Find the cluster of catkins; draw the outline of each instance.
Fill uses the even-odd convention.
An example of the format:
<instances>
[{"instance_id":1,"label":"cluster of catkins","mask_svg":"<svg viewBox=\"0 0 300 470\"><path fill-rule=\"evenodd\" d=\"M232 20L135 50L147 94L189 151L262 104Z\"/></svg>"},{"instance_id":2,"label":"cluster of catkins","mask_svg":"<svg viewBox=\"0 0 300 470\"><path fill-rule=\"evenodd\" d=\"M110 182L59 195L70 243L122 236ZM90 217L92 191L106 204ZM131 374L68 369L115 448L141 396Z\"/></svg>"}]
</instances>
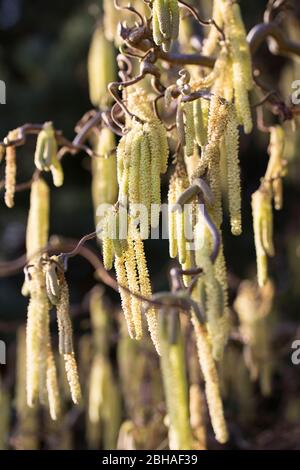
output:
<instances>
[{"instance_id":1,"label":"cluster of catkins","mask_svg":"<svg viewBox=\"0 0 300 470\"><path fill-rule=\"evenodd\" d=\"M174 167L169 181L168 210L170 258L177 258L184 271L184 286L190 286L190 273L197 269L202 273L189 292L206 316L202 324L194 311L190 311L212 425L218 441L224 443L228 437L224 416L216 363L222 358L230 329L226 270L221 231L223 219L222 192L226 187L232 235L242 234L240 169L239 162L239 125L247 134L253 130L249 93L253 87L251 57L239 4L230 0L215 0L213 4L213 19L225 35L220 40L220 30L213 26L203 44L203 54L217 56L211 72L193 67L181 71L179 79L165 89L164 107L177 112L169 131L153 109L147 80L131 87L121 86L122 98L128 110L122 137L117 144L112 131L103 127L88 137L98 158L92 158L92 191L97 229L101 236L104 267L108 270L115 268L125 318L130 337L137 340L142 338L144 313L153 343L160 356L169 423L169 444L172 449L193 449L190 425L183 341L178 323L176 341L170 341L162 308L158 309L148 302L152 294L143 241L159 223L161 203L161 178L168 170L170 148L175 152ZM49 311L56 308L59 337L59 351L63 358L73 401L79 403L81 396L73 345L71 321L69 315L69 295L62 259L42 254L48 242L49 206L49 189L39 175L32 184L27 232L27 275L22 292L30 297L26 336L27 376L27 404L32 407L38 399L48 404L52 418L56 419L60 410L58 382L49 329ZM270 159L266 174L252 200L259 286L265 285L268 278L266 259L274 254L272 235L272 200L276 209L282 208L282 178L286 172L283 156L285 135L280 125L270 129ZM102 110L108 109L111 101L106 86L115 79L113 40L116 44L116 26L126 9L119 11L111 0L104 2L104 28L98 26L93 36L88 59L88 67L91 103ZM138 0L133 5L149 18L151 12L153 41L166 52L179 35L179 2L175 0L155 0L146 3ZM63 172L57 153L57 136L52 123L45 123L38 136L34 160L38 172L51 171L55 186L63 185ZM90 391L89 421L97 425L100 421L102 392L106 394L105 381L112 376L106 352L101 349L101 341L96 340L96 354L91 371L90 384L101 383L101 394L93 384ZM263 371L257 353L269 347L265 337L256 345L254 332L264 323L258 314L254 325L244 311L245 297L242 291L236 305L243 327L243 334L249 337L252 366L268 388L270 371ZM6 155L5 201L9 208L13 206L16 183L16 152L12 142L19 137L18 129L8 134L0 153ZM93 315L96 331L107 326L96 324L98 319ZM102 203L110 207L103 213L98 211ZM191 209L188 214L184 209L187 204ZM247 286L248 294L256 289ZM97 302L102 303L101 296L96 295ZM246 312L253 310L254 300ZM187 236L187 225L192 229ZM113 385L111 393L117 393Z\"/></svg>"},{"instance_id":2,"label":"cluster of catkins","mask_svg":"<svg viewBox=\"0 0 300 470\"><path fill-rule=\"evenodd\" d=\"M73 402L80 403L81 392L74 353L72 326L69 311L69 292L67 283L65 278L63 265L58 257L54 256L40 255L47 245L49 232L49 190L47 184L40 178L32 183L30 202L30 208L27 227L26 242L28 265L26 269L26 276L22 294L29 296L29 300L26 333L26 353L27 371L26 382L28 406L33 407L38 400L42 403L48 404L52 419L57 419L60 413L60 396L55 362L52 348L50 332L50 310L55 306L57 317L59 340L59 351L64 360L66 374L70 389Z\"/></svg>"}]
</instances>

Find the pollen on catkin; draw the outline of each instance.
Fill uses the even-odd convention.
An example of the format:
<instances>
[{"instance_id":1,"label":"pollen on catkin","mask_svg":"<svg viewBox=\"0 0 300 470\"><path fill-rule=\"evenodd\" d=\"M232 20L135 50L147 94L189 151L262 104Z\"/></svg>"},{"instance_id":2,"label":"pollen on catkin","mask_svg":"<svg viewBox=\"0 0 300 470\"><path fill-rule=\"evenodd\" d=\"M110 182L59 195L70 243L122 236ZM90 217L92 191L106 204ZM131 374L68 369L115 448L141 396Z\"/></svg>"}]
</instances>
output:
<instances>
[{"instance_id":1,"label":"pollen on catkin","mask_svg":"<svg viewBox=\"0 0 300 470\"><path fill-rule=\"evenodd\" d=\"M176 207L176 202L181 195L189 186L189 181L186 169L184 163L178 162L169 183L168 204L169 235L169 248L171 257L175 257L178 255L179 262L182 266L186 262L188 245L187 245L188 241L186 237L187 220L187 207Z\"/></svg>"},{"instance_id":2,"label":"pollen on catkin","mask_svg":"<svg viewBox=\"0 0 300 470\"><path fill-rule=\"evenodd\" d=\"M196 339L198 354L200 365L205 381L205 390L208 407L212 425L217 441L221 443L226 443L228 439L228 433L226 423L224 418L224 414L219 381L218 375L212 353L211 346L205 326L201 325L194 316L192 318Z\"/></svg>"},{"instance_id":3,"label":"pollen on catkin","mask_svg":"<svg viewBox=\"0 0 300 470\"><path fill-rule=\"evenodd\" d=\"M12 208L14 205L14 199L16 183L16 150L14 146L10 145L6 147L6 156L5 179L5 195L4 199L7 207Z\"/></svg>"},{"instance_id":4,"label":"pollen on catkin","mask_svg":"<svg viewBox=\"0 0 300 470\"><path fill-rule=\"evenodd\" d=\"M268 276L268 256L274 256L273 235L273 219L271 195L271 190L265 187L260 187L252 196L252 206L253 218L254 238L256 251L258 284L261 288L267 282Z\"/></svg>"},{"instance_id":5,"label":"pollen on catkin","mask_svg":"<svg viewBox=\"0 0 300 470\"><path fill-rule=\"evenodd\" d=\"M149 275L146 258L144 250L144 245L142 240L136 230L134 236L134 247L137 266L138 276L140 289L140 293L147 298L151 298L152 294L152 290ZM146 317L148 328L152 341L157 352L160 356L160 346L158 326L158 318L156 310L152 307L146 311Z\"/></svg>"},{"instance_id":6,"label":"pollen on catkin","mask_svg":"<svg viewBox=\"0 0 300 470\"><path fill-rule=\"evenodd\" d=\"M242 231L241 208L241 183L239 157L239 137L238 124L236 118L235 111L231 110L229 121L225 133L224 140L226 157L227 167L228 193L229 207L231 227L231 231L233 235L240 235Z\"/></svg>"},{"instance_id":7,"label":"pollen on catkin","mask_svg":"<svg viewBox=\"0 0 300 470\"><path fill-rule=\"evenodd\" d=\"M245 133L251 133L253 125L248 93L253 87L252 66L251 55L244 25L241 15L240 7L237 3L233 3L229 0L220 0L220 6L225 27L225 34L229 41L232 63L233 84L236 110L239 122L244 126Z\"/></svg>"},{"instance_id":8,"label":"pollen on catkin","mask_svg":"<svg viewBox=\"0 0 300 470\"><path fill-rule=\"evenodd\" d=\"M74 404L79 404L81 400L82 396L81 389L77 367L76 360L75 361L74 353L69 353L71 354L64 354L65 369L66 371L67 379L69 384L71 395L72 400Z\"/></svg>"},{"instance_id":9,"label":"pollen on catkin","mask_svg":"<svg viewBox=\"0 0 300 470\"><path fill-rule=\"evenodd\" d=\"M30 296L27 315L26 340L27 375L26 379L27 397L27 403L32 408L39 398L43 399L46 382L47 356L47 344L46 340L49 333L49 312L50 306L47 295L44 275L40 262L30 269L30 281L28 281Z\"/></svg>"},{"instance_id":10,"label":"pollen on catkin","mask_svg":"<svg viewBox=\"0 0 300 470\"><path fill-rule=\"evenodd\" d=\"M50 415L53 421L59 418L61 411L60 395L57 376L57 371L51 344L51 339L49 334L48 345L47 361L46 384L48 396L48 402Z\"/></svg>"},{"instance_id":11,"label":"pollen on catkin","mask_svg":"<svg viewBox=\"0 0 300 470\"><path fill-rule=\"evenodd\" d=\"M160 175L167 171L168 157L169 153L166 130L161 122L152 115L148 107L140 103L137 97L131 92L131 102L133 109L135 109L148 119L144 124L133 121L131 130L122 138L118 146L117 154L118 164L119 203L126 206L129 200L129 212L133 215L139 213L139 217L143 238L147 238L150 221L153 227L158 226L161 201L161 186Z\"/></svg>"},{"instance_id":12,"label":"pollen on catkin","mask_svg":"<svg viewBox=\"0 0 300 470\"><path fill-rule=\"evenodd\" d=\"M74 353L73 340L73 332L69 309L69 291L67 283L64 275L61 271L59 274L59 287L60 289L58 301L56 307L57 318L59 338L59 351L61 355Z\"/></svg>"}]
</instances>

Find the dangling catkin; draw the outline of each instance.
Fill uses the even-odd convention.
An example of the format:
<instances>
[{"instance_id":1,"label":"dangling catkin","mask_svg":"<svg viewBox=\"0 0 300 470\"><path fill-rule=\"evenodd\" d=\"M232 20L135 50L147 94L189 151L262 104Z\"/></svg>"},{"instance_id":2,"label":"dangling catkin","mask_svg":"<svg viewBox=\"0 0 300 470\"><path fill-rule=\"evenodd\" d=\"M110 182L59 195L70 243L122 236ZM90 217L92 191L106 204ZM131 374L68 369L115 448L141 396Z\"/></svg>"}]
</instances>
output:
<instances>
[{"instance_id":1,"label":"dangling catkin","mask_svg":"<svg viewBox=\"0 0 300 470\"><path fill-rule=\"evenodd\" d=\"M50 307L46 292L45 279L41 266L39 264L30 269L30 277L29 286L30 298L28 307L27 320L26 337L27 377L26 381L27 385L27 402L28 406L33 407L40 395L42 399L45 387L47 363L47 342L49 323L49 309Z\"/></svg>"},{"instance_id":2,"label":"dangling catkin","mask_svg":"<svg viewBox=\"0 0 300 470\"><path fill-rule=\"evenodd\" d=\"M244 126L245 133L251 133L253 126L248 93L253 87L251 55L248 44L244 24L241 15L240 7L237 3L233 3L229 0L220 0L220 6L222 13L225 26L225 33L229 41L232 60L233 83L236 109L239 122Z\"/></svg>"},{"instance_id":3,"label":"dangling catkin","mask_svg":"<svg viewBox=\"0 0 300 470\"><path fill-rule=\"evenodd\" d=\"M115 54L113 42L114 38L109 41L106 38L104 34L102 24L96 28L93 35L88 56L88 67L89 89L91 103L96 107L107 108L112 99L107 89L108 83L115 81L116 74L115 65Z\"/></svg>"},{"instance_id":4,"label":"dangling catkin","mask_svg":"<svg viewBox=\"0 0 300 470\"><path fill-rule=\"evenodd\" d=\"M16 170L17 172L16 163L16 150L14 146L8 145L6 148L6 156L5 179L5 203L8 208L12 208L14 205L14 199L16 183Z\"/></svg>"},{"instance_id":5,"label":"dangling catkin","mask_svg":"<svg viewBox=\"0 0 300 470\"><path fill-rule=\"evenodd\" d=\"M79 404L82 396L77 367L76 361L73 353L70 354L64 354L63 358L64 356L65 367L68 383L69 383L72 400L74 404Z\"/></svg>"},{"instance_id":6,"label":"dangling catkin","mask_svg":"<svg viewBox=\"0 0 300 470\"><path fill-rule=\"evenodd\" d=\"M178 0L154 0L152 7L152 20L153 36L154 40L157 45L162 45L164 51L168 51L171 45L171 40L175 40L178 38L179 30L179 9Z\"/></svg>"},{"instance_id":7,"label":"dangling catkin","mask_svg":"<svg viewBox=\"0 0 300 470\"><path fill-rule=\"evenodd\" d=\"M60 292L58 301L56 306L57 318L59 337L59 351L61 355L67 354L71 354L74 352L73 343L73 334L72 325L70 317L69 306L69 291L67 283L63 273L60 272L59 280L60 284Z\"/></svg>"},{"instance_id":8,"label":"dangling catkin","mask_svg":"<svg viewBox=\"0 0 300 470\"><path fill-rule=\"evenodd\" d=\"M220 443L225 443L228 439L228 433L224 415L223 406L220 392L220 388L218 376L215 364L213 359L211 347L205 327L200 324L194 316L192 317L196 338L200 366L204 377L205 383L206 398L207 400L212 426L214 430L216 438Z\"/></svg>"},{"instance_id":9,"label":"dangling catkin","mask_svg":"<svg viewBox=\"0 0 300 470\"><path fill-rule=\"evenodd\" d=\"M26 248L27 260L31 260L32 257L38 254L41 249L45 247L48 241L49 221L49 190L47 184L41 179L32 182L30 198L30 209L27 223L26 238Z\"/></svg>"},{"instance_id":10,"label":"dangling catkin","mask_svg":"<svg viewBox=\"0 0 300 470\"><path fill-rule=\"evenodd\" d=\"M149 275L144 249L143 241L142 241L140 236L136 232L134 239L134 244L135 254L137 265L138 275L139 279L140 293L147 298L151 298L152 294L152 290ZM148 327L152 341L156 350L159 355L160 353L160 347L158 327L158 322L157 313L154 308L151 308L146 311L146 316Z\"/></svg>"},{"instance_id":11,"label":"dangling catkin","mask_svg":"<svg viewBox=\"0 0 300 470\"><path fill-rule=\"evenodd\" d=\"M231 227L231 232L235 235L240 235L242 231L241 212L241 190L239 156L239 136L238 125L236 119L235 112L232 110L225 134L225 149L227 165L228 193Z\"/></svg>"},{"instance_id":12,"label":"dangling catkin","mask_svg":"<svg viewBox=\"0 0 300 470\"><path fill-rule=\"evenodd\" d=\"M276 210L281 210L283 202L283 198L282 177L285 176L286 171L285 167L286 163L283 157L284 156L285 142L285 133L283 128L280 125L271 127L270 135L270 139L269 152L270 158L265 176L265 180L266 184L271 186Z\"/></svg>"},{"instance_id":13,"label":"dangling catkin","mask_svg":"<svg viewBox=\"0 0 300 470\"><path fill-rule=\"evenodd\" d=\"M125 254L125 266L127 275L128 285L131 292L136 294L139 293L139 288L136 261L134 247L134 242L129 236L128 241L128 248ZM132 317L134 325L135 331L135 339L139 340L142 336L142 327L141 306L140 301L136 296L131 295L131 307Z\"/></svg>"},{"instance_id":14,"label":"dangling catkin","mask_svg":"<svg viewBox=\"0 0 300 470\"><path fill-rule=\"evenodd\" d=\"M70 317L69 296L69 289L63 272L61 270L59 274L60 294L56 307L58 327L59 337L59 352L64 358L66 374L70 389L72 399L75 404L79 403L81 399L81 389L78 374L73 345L73 334L72 325Z\"/></svg>"},{"instance_id":15,"label":"dangling catkin","mask_svg":"<svg viewBox=\"0 0 300 470\"><path fill-rule=\"evenodd\" d=\"M261 288L265 284L268 278L268 256L274 256L273 235L273 219L271 195L270 188L262 187L252 195L252 206L253 218L254 236L256 252L258 284Z\"/></svg>"},{"instance_id":16,"label":"dangling catkin","mask_svg":"<svg viewBox=\"0 0 300 470\"><path fill-rule=\"evenodd\" d=\"M59 417L61 412L60 395L57 376L57 372L54 358L52 349L51 342L50 334L48 334L48 345L47 362L46 385L48 394L48 398L49 410L52 420L57 420Z\"/></svg>"},{"instance_id":17,"label":"dangling catkin","mask_svg":"<svg viewBox=\"0 0 300 470\"><path fill-rule=\"evenodd\" d=\"M180 330L179 325L177 325L177 340L175 344L169 344L167 330L163 317L160 322L161 354L160 361L167 407L169 422L169 446L171 450L187 450L191 449L192 443L192 436L189 418L188 393L186 376L183 339Z\"/></svg>"},{"instance_id":18,"label":"dangling catkin","mask_svg":"<svg viewBox=\"0 0 300 470\"><path fill-rule=\"evenodd\" d=\"M129 335L133 340L135 337L135 327L132 314L131 307L131 295L125 290L120 287L119 290L121 298L122 309L126 320ZM115 267L118 285L128 288L128 284L127 275L125 267L125 256L124 254L120 257L116 256L115 261Z\"/></svg>"},{"instance_id":19,"label":"dangling catkin","mask_svg":"<svg viewBox=\"0 0 300 470\"><path fill-rule=\"evenodd\" d=\"M43 128L40 132L37 139L35 154L34 158L36 167L41 171L51 171L54 185L58 187L62 186L64 177L62 166L58 158L58 148L55 131L52 122L46 122L43 126Z\"/></svg>"}]
</instances>

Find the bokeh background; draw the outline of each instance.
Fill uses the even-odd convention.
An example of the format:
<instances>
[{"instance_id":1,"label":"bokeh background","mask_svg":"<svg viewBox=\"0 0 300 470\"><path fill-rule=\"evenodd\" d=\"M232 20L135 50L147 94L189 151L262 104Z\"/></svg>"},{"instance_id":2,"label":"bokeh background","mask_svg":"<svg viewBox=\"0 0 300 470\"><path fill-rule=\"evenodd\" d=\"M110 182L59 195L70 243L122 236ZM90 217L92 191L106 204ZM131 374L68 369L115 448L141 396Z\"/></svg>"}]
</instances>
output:
<instances>
[{"instance_id":1,"label":"bokeh background","mask_svg":"<svg viewBox=\"0 0 300 470\"><path fill-rule=\"evenodd\" d=\"M7 105L0 105L0 140L4 138L8 131L26 123L41 123L52 120L57 129L61 129L68 138L73 139L75 124L91 106L89 101L86 62L90 40L96 21L101 13L101 3L84 0L42 2L35 0L0 0L0 79L5 81L7 88ZM288 147L289 173L284 184L284 209L275 214L275 237L276 257L270 262L270 271L276 287L276 295L272 313L274 321L273 336L273 352L276 365L274 369L272 395L263 399L258 386L254 385L252 392L255 403L249 417L243 422L239 408L233 395L225 403L232 434L228 448L300 448L300 368L291 364L291 343L300 333L299 309L300 305L300 190L299 139L293 136ZM251 195L257 188L268 161L267 147L268 137L256 131L251 136L242 138L241 149L244 231L240 238L230 236L227 219L224 224L225 252L229 272L230 296L233 301L239 283L242 279L255 277L255 256L251 215ZM94 229L93 212L90 187L91 179L89 158L83 154L64 158L65 183L62 189L51 189L51 233L79 239ZM25 323L27 301L20 292L24 277L20 275L0 279L0 338L8 343L7 366L0 366L1 381L13 396L15 365L15 339L18 326ZM16 194L16 206L11 210L0 204L0 261L12 260L23 254L25 249L25 233L29 202L29 191ZM80 258L74 258L69 266L68 279L71 289L71 301L76 313L74 322L77 339L88 333L90 327L88 313L81 306L86 294L95 284L92 268ZM269 87L278 88L288 101L292 78L300 80L300 66L294 65L289 58L273 57L264 45L255 58ZM168 285L167 273L169 265L167 241L148 241L146 248L155 291L167 289ZM18 182L28 181L33 171L34 138L29 138L25 146L17 150ZM266 0L241 0L241 4L248 30L261 20ZM84 436L84 410L74 419L72 448L87 448L87 443ZM13 399L10 406L11 434L8 438L8 447L16 447L12 434L17 423ZM56 448L57 442L45 439L41 426L40 448ZM108 289L107 293L113 312L118 304L118 297ZM294 35L295 23L281 26ZM299 14L299 4L294 0L295 15ZM117 343L118 335L115 331L112 343ZM210 448L218 446L211 437ZM5 171L2 164L0 170L2 179ZM272 124L272 117L267 115L266 119ZM166 183L163 191L166 196ZM112 350L112 362L115 354Z\"/></svg>"}]
</instances>

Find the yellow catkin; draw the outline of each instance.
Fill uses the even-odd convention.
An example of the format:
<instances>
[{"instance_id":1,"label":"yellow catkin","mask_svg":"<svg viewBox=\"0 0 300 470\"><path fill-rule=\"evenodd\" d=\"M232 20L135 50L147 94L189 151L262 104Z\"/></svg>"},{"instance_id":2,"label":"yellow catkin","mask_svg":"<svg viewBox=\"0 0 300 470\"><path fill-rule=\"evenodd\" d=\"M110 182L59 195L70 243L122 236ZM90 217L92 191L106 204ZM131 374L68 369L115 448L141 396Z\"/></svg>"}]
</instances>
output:
<instances>
[{"instance_id":1,"label":"yellow catkin","mask_svg":"<svg viewBox=\"0 0 300 470\"><path fill-rule=\"evenodd\" d=\"M170 344L168 340L168 335L163 320L160 326L161 348L161 368L166 399L169 422L169 446L171 450L190 450L192 447L192 436L189 418L188 391L186 377L183 339L178 326L177 331L177 340L175 344Z\"/></svg>"},{"instance_id":2,"label":"yellow catkin","mask_svg":"<svg viewBox=\"0 0 300 470\"><path fill-rule=\"evenodd\" d=\"M193 115L195 131L195 139L197 143L200 147L204 147L207 143L207 129L205 129L204 119L202 107L202 101L200 97L199 99L193 101Z\"/></svg>"},{"instance_id":3,"label":"yellow catkin","mask_svg":"<svg viewBox=\"0 0 300 470\"><path fill-rule=\"evenodd\" d=\"M126 321L129 335L133 340L135 337L135 327L132 314L131 307L131 297L129 293L120 287L119 292L120 292L122 308ZM120 257L115 257L115 267L118 284L121 286L128 288L128 283L126 271L125 266L125 254Z\"/></svg>"},{"instance_id":4,"label":"yellow catkin","mask_svg":"<svg viewBox=\"0 0 300 470\"><path fill-rule=\"evenodd\" d=\"M68 286L63 273L60 273L59 279L60 285L60 294L56 308L57 314L57 318L59 337L59 351L61 355L66 354L71 354L74 352L73 343L73 334L72 325L70 317L69 306L69 291Z\"/></svg>"},{"instance_id":5,"label":"yellow catkin","mask_svg":"<svg viewBox=\"0 0 300 470\"><path fill-rule=\"evenodd\" d=\"M115 137L111 130L104 127L93 143L94 152L98 155L92 159L92 195L95 215L100 204L114 204L117 200L118 193L117 170L117 163L115 151L116 143ZM96 216L96 226L100 218Z\"/></svg>"},{"instance_id":6,"label":"yellow catkin","mask_svg":"<svg viewBox=\"0 0 300 470\"><path fill-rule=\"evenodd\" d=\"M72 400L74 404L79 404L82 396L77 367L76 361L73 353L69 354L64 354L65 367L67 378L69 384Z\"/></svg>"},{"instance_id":7,"label":"yellow catkin","mask_svg":"<svg viewBox=\"0 0 300 470\"><path fill-rule=\"evenodd\" d=\"M15 402L18 425L15 439L14 448L22 450L37 450L39 446L38 431L38 427L39 425L37 416L38 408L29 408L27 404L26 377L26 367L27 363L26 356L26 327L22 327L18 329L17 336L16 380L16 393Z\"/></svg>"},{"instance_id":8,"label":"yellow catkin","mask_svg":"<svg viewBox=\"0 0 300 470\"><path fill-rule=\"evenodd\" d=\"M30 297L27 316L26 338L27 376L26 380L27 392L27 403L31 408L36 403L39 397L43 399L46 378L47 360L47 344L44 338L47 338L49 325L49 309L50 307L47 295L44 275L41 266L38 265L31 268L30 273L31 278L29 282L29 287Z\"/></svg>"},{"instance_id":9,"label":"yellow catkin","mask_svg":"<svg viewBox=\"0 0 300 470\"><path fill-rule=\"evenodd\" d=\"M240 6L236 3L232 4L230 0L220 0L220 5L225 25L225 33L228 37L232 59L233 84L234 90L236 111L240 123L243 124L245 132L250 133L253 127L251 112L248 93L253 88L252 69L251 57L245 29L241 15Z\"/></svg>"},{"instance_id":10,"label":"yellow catkin","mask_svg":"<svg viewBox=\"0 0 300 470\"><path fill-rule=\"evenodd\" d=\"M177 199L176 182L176 176L175 171L170 179L169 185L168 198L168 225L169 247L169 253L171 258L176 258L178 253L177 232L176 220L177 216L176 212L171 209L176 203Z\"/></svg>"},{"instance_id":11,"label":"yellow catkin","mask_svg":"<svg viewBox=\"0 0 300 470\"><path fill-rule=\"evenodd\" d=\"M111 103L112 99L107 89L108 83L115 81L116 74L115 65L115 54L113 42L113 37L109 42L104 35L102 24L96 28L93 34L88 56L88 74L89 84L90 102L96 107L107 107Z\"/></svg>"},{"instance_id":12,"label":"yellow catkin","mask_svg":"<svg viewBox=\"0 0 300 470\"><path fill-rule=\"evenodd\" d=\"M140 194L139 203L141 204L140 219L140 228L144 238L148 238L149 232L149 224L151 213L151 189L149 186L149 176L151 173L151 151L149 139L147 135L144 135L141 144L141 149L139 175L139 196Z\"/></svg>"},{"instance_id":13,"label":"yellow catkin","mask_svg":"<svg viewBox=\"0 0 300 470\"><path fill-rule=\"evenodd\" d=\"M210 162L219 158L219 147L221 140L224 135L228 121L229 117L228 112L228 104L225 103L219 100L218 97L212 97L211 101L209 117L208 126L208 143L205 148L199 165L192 176L192 180L195 177L201 177L205 172Z\"/></svg>"},{"instance_id":14,"label":"yellow catkin","mask_svg":"<svg viewBox=\"0 0 300 470\"><path fill-rule=\"evenodd\" d=\"M153 36L154 40L157 45L161 45L165 51L169 50L172 40L176 40L178 38L179 30L179 9L178 0L154 0L152 7L153 11L153 21L152 19Z\"/></svg>"},{"instance_id":15,"label":"yellow catkin","mask_svg":"<svg viewBox=\"0 0 300 470\"><path fill-rule=\"evenodd\" d=\"M190 102L184 105L185 123L185 152L188 157L192 155L193 155L194 151L195 129L194 121L193 104L194 103Z\"/></svg>"},{"instance_id":16,"label":"yellow catkin","mask_svg":"<svg viewBox=\"0 0 300 470\"><path fill-rule=\"evenodd\" d=\"M30 198L30 209L27 223L26 240L26 247L27 259L29 260L43 248L46 246L48 240L49 222L49 190L47 184L41 179L32 182Z\"/></svg>"},{"instance_id":17,"label":"yellow catkin","mask_svg":"<svg viewBox=\"0 0 300 470\"><path fill-rule=\"evenodd\" d=\"M276 210L281 210L283 203L283 197L282 178L285 174L286 170L285 169L286 163L283 157L284 156L285 142L285 133L283 128L279 125L271 128L270 135L269 153L270 157L265 177L266 184L268 184L272 189L273 196Z\"/></svg>"},{"instance_id":18,"label":"yellow catkin","mask_svg":"<svg viewBox=\"0 0 300 470\"><path fill-rule=\"evenodd\" d=\"M53 420L57 420L59 417L61 412L60 395L57 376L57 372L54 358L52 350L50 335L49 334L48 343L47 364L46 383L48 398L49 409L50 415Z\"/></svg>"},{"instance_id":19,"label":"yellow catkin","mask_svg":"<svg viewBox=\"0 0 300 470\"><path fill-rule=\"evenodd\" d=\"M217 440L221 443L226 443L228 439L228 433L224 415L222 400L220 390L219 380L215 364L213 359L211 347L205 327L199 324L199 323L193 316L193 323L196 337L197 347L200 365L205 381L205 389L208 406L213 429Z\"/></svg>"},{"instance_id":20,"label":"yellow catkin","mask_svg":"<svg viewBox=\"0 0 300 470\"><path fill-rule=\"evenodd\" d=\"M141 144L143 139L143 135L142 131L139 125L137 130L134 129L135 133L132 141L130 153L129 181L129 200L130 204L139 204L140 199L139 186L140 163L141 155Z\"/></svg>"},{"instance_id":21,"label":"yellow catkin","mask_svg":"<svg viewBox=\"0 0 300 470\"><path fill-rule=\"evenodd\" d=\"M204 41L202 52L205 56L211 56L216 50L218 46L220 34L218 30L212 25L209 31L209 33L207 37ZM214 0L213 3L212 18L221 29L223 25L223 20L222 15L220 9L219 1L218 0Z\"/></svg>"},{"instance_id":22,"label":"yellow catkin","mask_svg":"<svg viewBox=\"0 0 300 470\"><path fill-rule=\"evenodd\" d=\"M182 265L186 262L187 254L186 223L185 225L187 214L187 208L183 208L176 211L176 230L178 250L178 258L181 265ZM185 166L181 163L178 163L175 170L176 176L176 194L178 199L181 194L189 187L189 182Z\"/></svg>"},{"instance_id":23,"label":"yellow catkin","mask_svg":"<svg viewBox=\"0 0 300 470\"><path fill-rule=\"evenodd\" d=\"M140 289L140 293L147 298L151 298L152 292L151 284L144 250L144 246L143 242L139 236L135 236L134 243L135 254L136 258L139 281ZM154 308L149 308L146 313L146 316L148 327L152 341L158 354L160 354L160 345L158 327L158 322L157 313Z\"/></svg>"},{"instance_id":24,"label":"yellow catkin","mask_svg":"<svg viewBox=\"0 0 300 470\"><path fill-rule=\"evenodd\" d=\"M37 140L34 160L37 168L41 171L51 171L54 185L58 187L62 186L64 180L64 176L62 166L58 158L58 148L55 131L52 122L46 122L43 126L43 128L39 134Z\"/></svg>"},{"instance_id":25,"label":"yellow catkin","mask_svg":"<svg viewBox=\"0 0 300 470\"><path fill-rule=\"evenodd\" d=\"M269 317L272 310L272 306L274 297L274 286L270 281L262 288L258 288L256 282L244 281L240 285L234 307L238 315L240 323L240 332L242 336L245 347L245 357L247 357L246 365L249 369L252 380L259 380L260 382L262 393L267 396L271 393L272 363L272 354L270 328Z\"/></svg>"},{"instance_id":26,"label":"yellow catkin","mask_svg":"<svg viewBox=\"0 0 300 470\"><path fill-rule=\"evenodd\" d=\"M207 329L210 336L212 347L212 353L215 360L220 360L223 355L224 347L227 341L227 316L225 316L225 309L223 291L221 283L217 279L213 263L211 261L209 255L209 251L204 244L203 249L196 252L196 258L197 266L202 268L204 274L201 280L200 290L202 287L205 291L205 301L202 306L204 308L207 318Z\"/></svg>"},{"instance_id":27,"label":"yellow catkin","mask_svg":"<svg viewBox=\"0 0 300 470\"><path fill-rule=\"evenodd\" d=\"M8 208L12 208L14 205L14 199L16 183L16 170L17 172L16 163L16 150L14 146L10 145L6 147L6 156L5 179L5 195L4 197L5 203Z\"/></svg>"},{"instance_id":28,"label":"yellow catkin","mask_svg":"<svg viewBox=\"0 0 300 470\"><path fill-rule=\"evenodd\" d=\"M239 134L237 120L234 111L232 111L225 133L225 149L227 165L228 193L231 227L231 232L235 235L240 235L242 231L241 208L241 183L239 159Z\"/></svg>"},{"instance_id":29,"label":"yellow catkin","mask_svg":"<svg viewBox=\"0 0 300 470\"><path fill-rule=\"evenodd\" d=\"M109 238L107 236L103 236L102 239L103 264L106 270L111 270L113 265L114 255L113 241Z\"/></svg>"},{"instance_id":30,"label":"yellow catkin","mask_svg":"<svg viewBox=\"0 0 300 470\"><path fill-rule=\"evenodd\" d=\"M256 250L258 284L262 287L266 282L268 278L268 256L274 256L273 235L273 217L272 210L271 193L269 189L263 187L256 191L252 196L252 202L253 222L255 246Z\"/></svg>"},{"instance_id":31,"label":"yellow catkin","mask_svg":"<svg viewBox=\"0 0 300 470\"><path fill-rule=\"evenodd\" d=\"M134 241L129 236L128 241L128 248L125 254L125 265L128 283L129 288L132 293L138 294L139 292L138 276L137 271L137 265L135 256L134 245ZM135 331L135 339L139 340L142 336L142 323L141 308L141 304L140 300L136 297L132 295L131 298L131 307L132 317L134 325Z\"/></svg>"}]
</instances>

